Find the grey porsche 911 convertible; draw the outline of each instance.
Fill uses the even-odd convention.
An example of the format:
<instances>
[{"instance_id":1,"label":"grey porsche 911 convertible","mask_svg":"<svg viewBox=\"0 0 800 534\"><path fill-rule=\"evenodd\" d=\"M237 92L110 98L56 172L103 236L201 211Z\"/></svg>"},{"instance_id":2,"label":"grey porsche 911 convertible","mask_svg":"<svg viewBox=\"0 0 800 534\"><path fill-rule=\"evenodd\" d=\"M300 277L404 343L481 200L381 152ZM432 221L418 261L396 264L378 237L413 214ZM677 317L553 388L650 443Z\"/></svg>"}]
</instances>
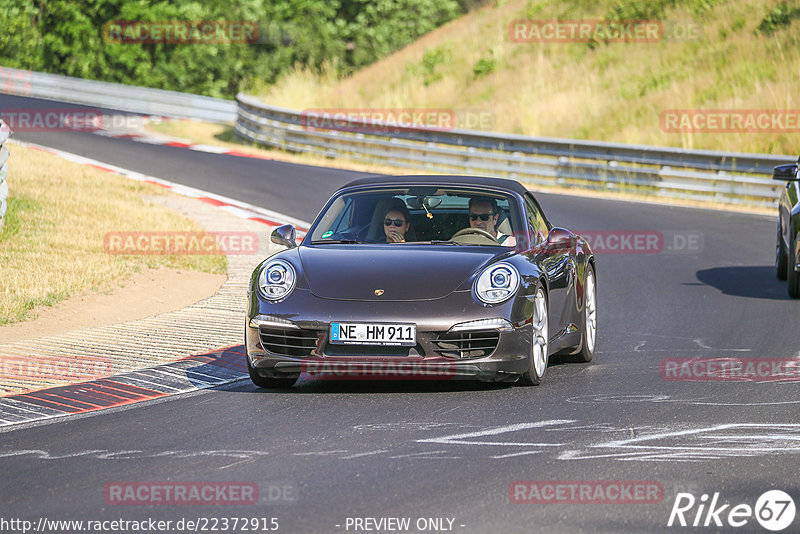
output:
<instances>
[{"instance_id":1,"label":"grey porsche 911 convertible","mask_svg":"<svg viewBox=\"0 0 800 534\"><path fill-rule=\"evenodd\" d=\"M253 383L264 388L291 387L301 375L353 379L469 379L537 386L545 375L551 355L560 354L573 361L589 362L595 353L597 309L595 259L588 244L579 236L550 224L533 195L517 182L503 179L455 176L366 177L341 187L326 204L298 247L292 225L275 228L270 239L287 248L267 258L254 271L249 285L245 337L248 369Z\"/></svg>"}]
</instances>

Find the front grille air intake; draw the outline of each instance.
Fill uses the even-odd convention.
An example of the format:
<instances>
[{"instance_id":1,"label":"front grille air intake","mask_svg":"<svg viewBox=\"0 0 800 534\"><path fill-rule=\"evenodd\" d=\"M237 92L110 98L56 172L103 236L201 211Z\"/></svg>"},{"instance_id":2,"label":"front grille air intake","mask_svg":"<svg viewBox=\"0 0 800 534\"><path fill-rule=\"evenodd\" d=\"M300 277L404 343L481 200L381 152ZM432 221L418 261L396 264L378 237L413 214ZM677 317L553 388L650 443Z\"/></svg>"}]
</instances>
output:
<instances>
[{"instance_id":1,"label":"front grille air intake","mask_svg":"<svg viewBox=\"0 0 800 534\"><path fill-rule=\"evenodd\" d=\"M262 327L259 330L260 341L264 350L280 355L294 357L307 357L317 348L318 340L317 332L313 330L308 330L288 328Z\"/></svg>"},{"instance_id":2,"label":"front grille air intake","mask_svg":"<svg viewBox=\"0 0 800 534\"><path fill-rule=\"evenodd\" d=\"M490 331L471 331L448 333L440 334L433 342L436 347L436 352L443 356L453 358L475 358L489 356L495 349L499 341L499 332L492 330Z\"/></svg>"}]
</instances>

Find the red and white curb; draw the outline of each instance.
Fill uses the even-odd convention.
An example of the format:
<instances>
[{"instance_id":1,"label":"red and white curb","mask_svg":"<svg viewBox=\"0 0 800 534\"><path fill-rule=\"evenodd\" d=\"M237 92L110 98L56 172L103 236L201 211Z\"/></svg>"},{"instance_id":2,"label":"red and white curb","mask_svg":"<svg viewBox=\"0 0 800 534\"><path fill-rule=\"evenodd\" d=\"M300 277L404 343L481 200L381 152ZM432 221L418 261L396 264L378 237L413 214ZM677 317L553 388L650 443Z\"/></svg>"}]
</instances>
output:
<instances>
[{"instance_id":1,"label":"red and white curb","mask_svg":"<svg viewBox=\"0 0 800 534\"><path fill-rule=\"evenodd\" d=\"M274 159L269 157L237 150L212 145L192 143L184 139L175 138L160 134L148 132L142 129L141 124L136 128L99 129L92 132L96 135L118 139L126 139L147 144L184 148L195 151L233 156L267 160ZM155 117L151 116L146 118L147 121L157 123L174 120L167 117Z\"/></svg>"},{"instance_id":2,"label":"red and white curb","mask_svg":"<svg viewBox=\"0 0 800 534\"><path fill-rule=\"evenodd\" d=\"M291 224L295 227L299 238L304 236L310 226L310 223L270 210L237 200L141 173L75 154L32 143L23 142L10 139L7 143L28 147L56 155L64 159L78 164L92 167L139 181L160 186L181 195L199 200L217 207L235 216L272 226Z\"/></svg>"},{"instance_id":3,"label":"red and white curb","mask_svg":"<svg viewBox=\"0 0 800 534\"><path fill-rule=\"evenodd\" d=\"M223 385L247 378L244 346L235 346L205 354L195 355L173 362L91 381L0 397L0 429L7 427L117 407ZM139 181L158 185L179 194L205 202L236 216L272 226L291 224L298 230L298 239L308 231L309 223L286 215L233 199L172 182L53 148L14 140L9 143L50 153L77 164L89 166Z\"/></svg>"},{"instance_id":4,"label":"red and white curb","mask_svg":"<svg viewBox=\"0 0 800 534\"><path fill-rule=\"evenodd\" d=\"M223 385L241 380L248 376L245 360L244 346L235 346L205 354L191 356L177 361L144 369L119 374L97 380L0 397L0 428L118 407Z\"/></svg>"}]
</instances>

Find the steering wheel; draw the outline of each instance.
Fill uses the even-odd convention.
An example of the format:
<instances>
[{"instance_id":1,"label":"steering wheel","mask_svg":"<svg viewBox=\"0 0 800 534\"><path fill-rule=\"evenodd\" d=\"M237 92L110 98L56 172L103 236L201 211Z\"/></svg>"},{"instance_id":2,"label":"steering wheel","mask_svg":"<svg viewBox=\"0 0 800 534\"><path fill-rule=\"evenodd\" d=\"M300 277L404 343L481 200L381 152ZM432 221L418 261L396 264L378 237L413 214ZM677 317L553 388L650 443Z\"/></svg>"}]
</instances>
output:
<instances>
[{"instance_id":1,"label":"steering wheel","mask_svg":"<svg viewBox=\"0 0 800 534\"><path fill-rule=\"evenodd\" d=\"M490 233L482 229L478 228L469 227L458 231L451 237L451 240L455 240L455 238L467 235L475 235L486 238L499 245L500 244L496 237L491 235Z\"/></svg>"}]
</instances>

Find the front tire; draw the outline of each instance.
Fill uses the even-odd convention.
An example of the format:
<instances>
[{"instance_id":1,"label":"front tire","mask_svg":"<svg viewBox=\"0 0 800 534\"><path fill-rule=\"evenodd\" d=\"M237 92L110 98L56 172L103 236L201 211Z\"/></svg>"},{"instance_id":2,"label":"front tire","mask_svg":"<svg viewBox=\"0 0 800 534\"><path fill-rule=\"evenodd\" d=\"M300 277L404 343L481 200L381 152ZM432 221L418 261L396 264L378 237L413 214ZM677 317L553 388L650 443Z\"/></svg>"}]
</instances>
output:
<instances>
[{"instance_id":1,"label":"front tire","mask_svg":"<svg viewBox=\"0 0 800 534\"><path fill-rule=\"evenodd\" d=\"M518 384L526 386L539 385L546 371L549 359L549 310L547 298L543 288L539 287L536 292L534 302L534 308L531 319L532 331L531 347L528 370L521 375Z\"/></svg>"},{"instance_id":2,"label":"front tire","mask_svg":"<svg viewBox=\"0 0 800 534\"><path fill-rule=\"evenodd\" d=\"M781 228L781 224L779 220L778 224L776 250L776 276L778 280L787 280L787 269L788 261L787 251L784 249Z\"/></svg>"},{"instance_id":3,"label":"front tire","mask_svg":"<svg viewBox=\"0 0 800 534\"><path fill-rule=\"evenodd\" d=\"M584 283L584 317L582 341L581 351L574 356L578 362L587 363L591 361L595 352L597 327L596 323L597 307L596 286L594 269L591 265L587 265L586 276Z\"/></svg>"}]
</instances>

